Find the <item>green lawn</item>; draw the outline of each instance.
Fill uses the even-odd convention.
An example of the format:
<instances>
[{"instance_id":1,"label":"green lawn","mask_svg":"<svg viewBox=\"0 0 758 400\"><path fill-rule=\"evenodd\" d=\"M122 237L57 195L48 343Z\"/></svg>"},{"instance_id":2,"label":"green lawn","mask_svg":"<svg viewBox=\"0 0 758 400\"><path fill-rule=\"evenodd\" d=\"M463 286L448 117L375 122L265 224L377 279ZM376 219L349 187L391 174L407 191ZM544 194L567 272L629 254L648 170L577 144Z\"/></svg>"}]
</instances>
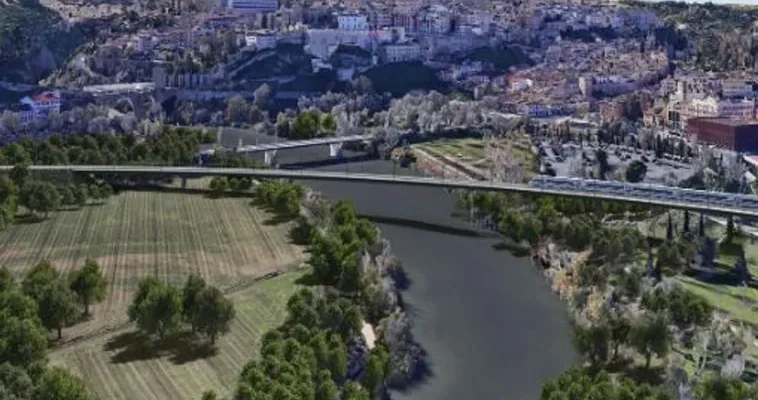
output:
<instances>
[{"instance_id":1,"label":"green lawn","mask_svg":"<svg viewBox=\"0 0 758 400\"><path fill-rule=\"evenodd\" d=\"M131 328L122 330L68 347L54 351L50 356L51 362L67 368L84 379L92 392L102 399L143 400L197 400L203 391L215 390L219 395L229 397L235 389L237 379L244 365L258 356L261 335L282 323L285 316L287 299L297 290L296 279L302 275L299 271L254 284L250 287L231 295L236 311L236 319L232 324L230 334L220 337L215 350L176 345L155 346L152 341L140 345L136 334Z\"/></svg>"},{"instance_id":2,"label":"green lawn","mask_svg":"<svg viewBox=\"0 0 758 400\"><path fill-rule=\"evenodd\" d=\"M46 220L36 223L16 223L0 233L0 265L8 267L20 280L36 263L47 259L66 276L74 268L82 267L86 258L93 258L101 265L108 284L108 293L105 300L92 308L94 318L64 331L64 338L69 339L96 329L123 323L126 318L126 309L140 278L151 276L175 284L183 283L189 273L198 273L214 285L231 286L276 271L286 270L301 262L304 256L302 248L291 244L289 237L290 225L271 225L272 215L252 206L249 198L210 199L200 195L130 191L114 196L102 205L89 205L80 210L54 212Z\"/></svg>"}]
</instances>

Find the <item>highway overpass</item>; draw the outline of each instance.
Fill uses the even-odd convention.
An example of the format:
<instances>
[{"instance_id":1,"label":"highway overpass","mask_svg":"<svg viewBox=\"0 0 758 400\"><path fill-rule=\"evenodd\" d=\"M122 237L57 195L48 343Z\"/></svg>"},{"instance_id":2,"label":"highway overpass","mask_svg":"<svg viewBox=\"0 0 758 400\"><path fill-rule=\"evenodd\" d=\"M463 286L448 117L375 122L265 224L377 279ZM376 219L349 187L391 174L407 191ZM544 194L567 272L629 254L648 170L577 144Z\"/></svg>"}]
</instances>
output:
<instances>
[{"instance_id":1,"label":"highway overpass","mask_svg":"<svg viewBox=\"0 0 758 400\"><path fill-rule=\"evenodd\" d=\"M277 152L281 150L329 145L329 157L336 157L340 155L344 143L366 141L373 141L374 135L352 135L350 136L330 137L304 140L294 141L285 141L274 143L255 145L250 145L238 147L234 150L238 153L250 154L264 152L264 164L269 165L275 163ZM215 149L209 149L200 153L208 155L215 153Z\"/></svg>"},{"instance_id":2,"label":"highway overpass","mask_svg":"<svg viewBox=\"0 0 758 400\"><path fill-rule=\"evenodd\" d=\"M174 176L182 178L197 178L207 176L247 176L255 178L278 178L298 180L357 182L414 186L421 186L478 191L489 191L543 195L551 195L624 202L688 210L710 214L722 214L753 218L758 218L758 209L754 209L703 203L693 203L639 196L592 192L574 189L538 188L523 184L516 184L486 181L460 180L426 177L338 172L330 172L302 170L183 167L140 166L122 166L72 165L40 166L29 166L31 171L57 171L92 174L109 174L150 176ZM0 171L10 171L14 166L0 166Z\"/></svg>"}]
</instances>

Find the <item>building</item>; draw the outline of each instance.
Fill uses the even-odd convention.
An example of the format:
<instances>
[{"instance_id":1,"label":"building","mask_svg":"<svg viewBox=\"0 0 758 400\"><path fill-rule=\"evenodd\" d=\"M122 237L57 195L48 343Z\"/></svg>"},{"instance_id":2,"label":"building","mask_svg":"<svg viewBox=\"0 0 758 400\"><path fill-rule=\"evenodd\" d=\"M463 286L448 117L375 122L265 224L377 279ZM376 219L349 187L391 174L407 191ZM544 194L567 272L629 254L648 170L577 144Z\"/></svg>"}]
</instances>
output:
<instances>
[{"instance_id":1,"label":"building","mask_svg":"<svg viewBox=\"0 0 758 400\"><path fill-rule=\"evenodd\" d=\"M257 49L275 48L280 38L276 34L270 33L256 33L254 34L245 35L244 39L246 46L254 47Z\"/></svg>"},{"instance_id":2,"label":"building","mask_svg":"<svg viewBox=\"0 0 758 400\"><path fill-rule=\"evenodd\" d=\"M337 16L338 24L338 29L345 31L364 31L369 30L368 18L364 15L358 14L341 14Z\"/></svg>"},{"instance_id":3,"label":"building","mask_svg":"<svg viewBox=\"0 0 758 400\"><path fill-rule=\"evenodd\" d=\"M398 62L415 61L421 59L421 49L419 45L414 43L408 43L406 44L390 44L383 46L381 54L382 56L382 61L386 63Z\"/></svg>"},{"instance_id":4,"label":"building","mask_svg":"<svg viewBox=\"0 0 758 400\"><path fill-rule=\"evenodd\" d=\"M721 91L722 97L728 98L747 97L753 93L752 84L747 83L743 80L723 80L721 83Z\"/></svg>"},{"instance_id":5,"label":"building","mask_svg":"<svg viewBox=\"0 0 758 400\"><path fill-rule=\"evenodd\" d=\"M61 105L60 91L47 91L31 97L27 96L20 100L21 104L26 104L30 106L34 116L34 118L40 118L47 117L47 115L54 113L60 113Z\"/></svg>"},{"instance_id":6,"label":"building","mask_svg":"<svg viewBox=\"0 0 758 400\"><path fill-rule=\"evenodd\" d=\"M276 12L278 9L278 4L277 0L227 0L228 8L236 11L250 13L255 13Z\"/></svg>"},{"instance_id":7,"label":"building","mask_svg":"<svg viewBox=\"0 0 758 400\"><path fill-rule=\"evenodd\" d=\"M689 104L687 111L688 118L708 117L729 118L741 120L753 119L755 116L755 102L752 100L739 100L735 101L727 100L719 100L714 97L708 97L704 99L693 99Z\"/></svg>"},{"instance_id":8,"label":"building","mask_svg":"<svg viewBox=\"0 0 758 400\"><path fill-rule=\"evenodd\" d=\"M419 12L416 18L417 28L418 32L428 34L446 34L450 32L452 25L451 14L448 8L439 4L435 4Z\"/></svg>"},{"instance_id":9,"label":"building","mask_svg":"<svg viewBox=\"0 0 758 400\"><path fill-rule=\"evenodd\" d=\"M734 151L748 153L758 153L758 121L741 121L724 118L695 118L687 121L687 133L691 140L703 143L711 144Z\"/></svg>"}]
</instances>

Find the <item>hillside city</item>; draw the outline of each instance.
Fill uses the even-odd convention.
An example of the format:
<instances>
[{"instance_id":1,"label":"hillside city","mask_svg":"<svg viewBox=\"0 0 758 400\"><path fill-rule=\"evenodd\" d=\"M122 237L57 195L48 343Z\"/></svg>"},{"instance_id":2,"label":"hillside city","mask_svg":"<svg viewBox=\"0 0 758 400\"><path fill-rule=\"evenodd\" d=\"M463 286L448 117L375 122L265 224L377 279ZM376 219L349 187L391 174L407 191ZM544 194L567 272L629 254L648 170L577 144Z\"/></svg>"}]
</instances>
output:
<instances>
[{"instance_id":1,"label":"hillside city","mask_svg":"<svg viewBox=\"0 0 758 400\"><path fill-rule=\"evenodd\" d=\"M555 400L758 400L758 247L758 6L638 0L323 0L0 0L0 398L40 400L142 399L264 400L474 399Z\"/></svg>"}]
</instances>

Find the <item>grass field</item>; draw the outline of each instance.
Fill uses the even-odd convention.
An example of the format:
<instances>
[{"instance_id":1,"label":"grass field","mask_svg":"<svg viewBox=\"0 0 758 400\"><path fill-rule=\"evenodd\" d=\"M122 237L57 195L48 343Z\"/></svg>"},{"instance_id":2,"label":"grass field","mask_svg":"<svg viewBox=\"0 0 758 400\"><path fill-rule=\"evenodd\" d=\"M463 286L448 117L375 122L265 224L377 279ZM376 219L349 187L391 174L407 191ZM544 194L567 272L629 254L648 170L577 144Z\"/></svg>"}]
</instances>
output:
<instances>
[{"instance_id":1,"label":"grass field","mask_svg":"<svg viewBox=\"0 0 758 400\"><path fill-rule=\"evenodd\" d=\"M249 198L209 199L199 195L134 191L122 193L109 199L106 204L89 206L80 210L51 213L49 219L36 223L17 223L0 233L0 265L7 266L20 279L39 261L48 260L64 274L83 265L86 258L92 258L99 262L108 281L108 291L106 299L92 308L93 318L63 331L65 341L101 328L125 322L127 309L140 278L151 276L175 284L182 284L190 272L198 273L210 283L225 287L275 271L287 269L303 260L303 249L290 243L287 224L271 225L272 215L251 206Z\"/></svg>"},{"instance_id":2,"label":"grass field","mask_svg":"<svg viewBox=\"0 0 758 400\"><path fill-rule=\"evenodd\" d=\"M281 323L284 317L287 299L296 289L295 281L301 273L292 273L258 283L231 296L236 308L236 318L232 325L230 333L220 338L215 352L202 347L192 349L185 346L165 346L160 348L139 345L132 330L125 329L97 339L83 342L54 352L50 355L52 363L66 367L74 373L84 378L90 388L98 398L128 400L182 400L199 399L202 392L208 390L216 390L219 395L228 396L233 392L239 374L246 363L257 356L260 338L263 333Z\"/></svg>"},{"instance_id":3,"label":"grass field","mask_svg":"<svg viewBox=\"0 0 758 400\"><path fill-rule=\"evenodd\" d=\"M475 163L479 162L485 158L485 154L486 142L480 138L464 138L454 139L444 138L430 142L418 144L417 146L422 149L430 149L448 156L455 157L467 162ZM535 155L533 154L529 143L518 139L501 139L499 144L504 143L503 140L513 140L512 150L515 158L525 165L532 165L535 159Z\"/></svg>"}]
</instances>

